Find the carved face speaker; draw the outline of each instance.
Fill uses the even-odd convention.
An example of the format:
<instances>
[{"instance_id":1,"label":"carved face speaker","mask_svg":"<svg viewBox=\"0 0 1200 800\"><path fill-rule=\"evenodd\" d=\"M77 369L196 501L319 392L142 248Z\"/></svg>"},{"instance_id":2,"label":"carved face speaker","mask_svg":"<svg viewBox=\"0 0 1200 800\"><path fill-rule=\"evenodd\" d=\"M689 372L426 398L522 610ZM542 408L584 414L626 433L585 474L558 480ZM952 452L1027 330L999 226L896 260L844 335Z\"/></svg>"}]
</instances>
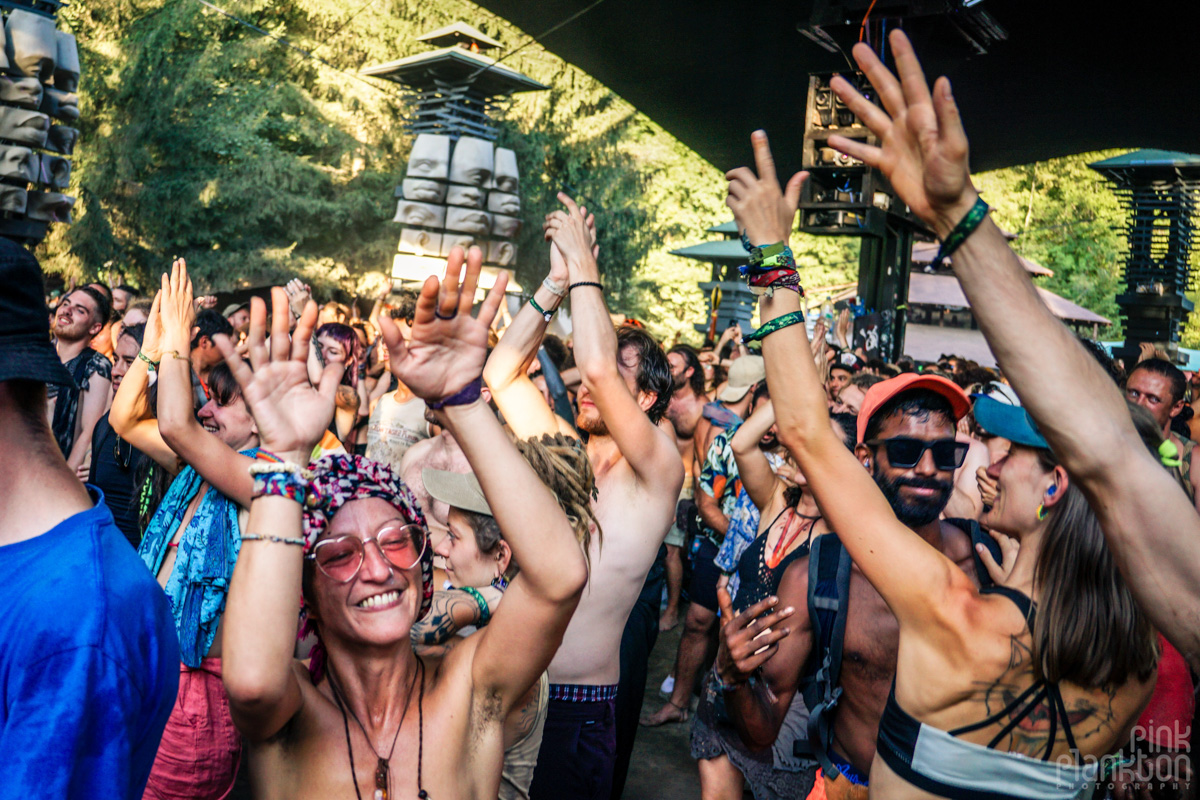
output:
<instances>
[{"instance_id":1,"label":"carved face speaker","mask_svg":"<svg viewBox=\"0 0 1200 800\"><path fill-rule=\"evenodd\" d=\"M29 148L17 146L0 146L0 177L31 182L38 180L38 163L39 157Z\"/></svg>"},{"instance_id":2,"label":"carved face speaker","mask_svg":"<svg viewBox=\"0 0 1200 800\"><path fill-rule=\"evenodd\" d=\"M496 191L489 194L487 207L490 212L512 216L517 216L520 212L520 200L519 195L500 192Z\"/></svg>"},{"instance_id":3,"label":"carved face speaker","mask_svg":"<svg viewBox=\"0 0 1200 800\"><path fill-rule=\"evenodd\" d=\"M505 148L496 148L495 153L495 188L501 192L510 193L517 193L519 176L517 165L516 155L513 150Z\"/></svg>"},{"instance_id":4,"label":"carved face speaker","mask_svg":"<svg viewBox=\"0 0 1200 800\"><path fill-rule=\"evenodd\" d=\"M46 155L40 155L39 182L48 185L53 189L64 190L68 188L70 178L71 162L62 157Z\"/></svg>"},{"instance_id":5,"label":"carved face speaker","mask_svg":"<svg viewBox=\"0 0 1200 800\"><path fill-rule=\"evenodd\" d=\"M54 21L50 18L28 11L18 9L10 12L5 25L7 38L6 54L11 68L15 68L23 75L36 78L44 83L49 83L53 77L58 48Z\"/></svg>"},{"instance_id":6,"label":"carved face speaker","mask_svg":"<svg viewBox=\"0 0 1200 800\"><path fill-rule=\"evenodd\" d=\"M456 185L452 184L449 188L446 202L450 205L481 209L484 205L484 191L481 187L466 185Z\"/></svg>"},{"instance_id":7,"label":"carved face speaker","mask_svg":"<svg viewBox=\"0 0 1200 800\"><path fill-rule=\"evenodd\" d=\"M64 92L73 93L77 91L80 72L80 66L75 36L62 31L56 31L56 63L54 73L54 87Z\"/></svg>"},{"instance_id":8,"label":"carved face speaker","mask_svg":"<svg viewBox=\"0 0 1200 800\"><path fill-rule=\"evenodd\" d=\"M406 178L428 178L445 180L448 175L450 156L450 137L432 134L419 134L415 140L408 164Z\"/></svg>"},{"instance_id":9,"label":"carved face speaker","mask_svg":"<svg viewBox=\"0 0 1200 800\"><path fill-rule=\"evenodd\" d=\"M70 93L51 87L45 87L43 101L40 110L58 120L70 123L76 122L79 118L78 95L74 93Z\"/></svg>"},{"instance_id":10,"label":"carved face speaker","mask_svg":"<svg viewBox=\"0 0 1200 800\"><path fill-rule=\"evenodd\" d=\"M411 226L438 228L444 227L446 216L446 208L442 206L405 200L400 200L397 206L397 213L393 220Z\"/></svg>"},{"instance_id":11,"label":"carved face speaker","mask_svg":"<svg viewBox=\"0 0 1200 800\"><path fill-rule=\"evenodd\" d=\"M0 211L6 211L20 214L25 212L27 207L27 190L16 187L7 185L0 185Z\"/></svg>"},{"instance_id":12,"label":"carved face speaker","mask_svg":"<svg viewBox=\"0 0 1200 800\"><path fill-rule=\"evenodd\" d=\"M28 196L26 214L29 219L50 222L71 223L71 210L76 199L59 193L29 191Z\"/></svg>"},{"instance_id":13,"label":"carved face speaker","mask_svg":"<svg viewBox=\"0 0 1200 800\"><path fill-rule=\"evenodd\" d=\"M450 166L450 182L481 187L490 179L493 171L493 147L490 141L470 137L461 137L456 144Z\"/></svg>"},{"instance_id":14,"label":"carved face speaker","mask_svg":"<svg viewBox=\"0 0 1200 800\"><path fill-rule=\"evenodd\" d=\"M405 200L439 204L444 202L447 190L447 184L438 181L418 178L407 178L402 181L401 190L402 196Z\"/></svg>"},{"instance_id":15,"label":"carved face speaker","mask_svg":"<svg viewBox=\"0 0 1200 800\"><path fill-rule=\"evenodd\" d=\"M482 210L450 206L447 211L445 228L450 231L472 234L478 236L485 236L489 233L491 225L490 215Z\"/></svg>"},{"instance_id":16,"label":"carved face speaker","mask_svg":"<svg viewBox=\"0 0 1200 800\"><path fill-rule=\"evenodd\" d=\"M13 77L6 75L0 75L0 102L29 109L38 109L42 102L43 94L43 84L35 77Z\"/></svg>"},{"instance_id":17,"label":"carved face speaker","mask_svg":"<svg viewBox=\"0 0 1200 800\"><path fill-rule=\"evenodd\" d=\"M507 267L511 266L515 263L516 257L516 247L511 242L500 240L494 240L489 243L487 262L498 265L498 266Z\"/></svg>"},{"instance_id":18,"label":"carved face speaker","mask_svg":"<svg viewBox=\"0 0 1200 800\"><path fill-rule=\"evenodd\" d=\"M481 242L473 236L459 234L447 233L443 239L443 245L439 256L448 257L452 248L456 246L460 247L466 252L471 246L485 246L487 242Z\"/></svg>"},{"instance_id":19,"label":"carved face speaker","mask_svg":"<svg viewBox=\"0 0 1200 800\"><path fill-rule=\"evenodd\" d=\"M78 137L78 130L66 126L52 125L46 137L45 148L54 152L69 156L73 154L73 150Z\"/></svg>"},{"instance_id":20,"label":"carved face speaker","mask_svg":"<svg viewBox=\"0 0 1200 800\"><path fill-rule=\"evenodd\" d=\"M515 236L520 229L522 221L518 218L497 214L493 216L493 224L492 233L497 237L508 238Z\"/></svg>"},{"instance_id":21,"label":"carved face speaker","mask_svg":"<svg viewBox=\"0 0 1200 800\"><path fill-rule=\"evenodd\" d=\"M50 124L47 115L34 111L11 107L0 107L0 140L41 148L46 144Z\"/></svg>"},{"instance_id":22,"label":"carved face speaker","mask_svg":"<svg viewBox=\"0 0 1200 800\"><path fill-rule=\"evenodd\" d=\"M443 235L439 233L413 229L406 229L402 231L398 250L402 253L411 253L422 256L435 256L440 254L442 245Z\"/></svg>"}]
</instances>

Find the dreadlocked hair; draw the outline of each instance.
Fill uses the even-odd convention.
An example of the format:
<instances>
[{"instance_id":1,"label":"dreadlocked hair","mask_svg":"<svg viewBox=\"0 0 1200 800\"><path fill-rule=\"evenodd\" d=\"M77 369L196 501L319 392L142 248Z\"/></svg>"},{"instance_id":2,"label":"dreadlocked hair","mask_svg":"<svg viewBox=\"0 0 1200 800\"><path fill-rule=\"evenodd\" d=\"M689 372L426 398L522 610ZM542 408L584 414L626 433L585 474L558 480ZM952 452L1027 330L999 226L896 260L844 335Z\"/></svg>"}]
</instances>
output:
<instances>
[{"instance_id":1,"label":"dreadlocked hair","mask_svg":"<svg viewBox=\"0 0 1200 800\"><path fill-rule=\"evenodd\" d=\"M567 516L584 551L590 571L590 554L591 528L594 524L598 547L602 546L602 529L592 510L591 502L597 495L594 474L585 449L579 440L561 433L516 441L516 446L541 480L553 493Z\"/></svg>"}]
</instances>

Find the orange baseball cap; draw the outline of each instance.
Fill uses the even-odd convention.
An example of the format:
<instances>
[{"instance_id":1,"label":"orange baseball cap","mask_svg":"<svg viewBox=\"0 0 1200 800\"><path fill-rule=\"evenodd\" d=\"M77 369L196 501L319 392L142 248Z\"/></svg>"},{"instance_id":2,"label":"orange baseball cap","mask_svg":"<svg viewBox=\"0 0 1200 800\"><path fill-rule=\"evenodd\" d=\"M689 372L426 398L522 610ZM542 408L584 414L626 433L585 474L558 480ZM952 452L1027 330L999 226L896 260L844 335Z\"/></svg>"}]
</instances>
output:
<instances>
[{"instance_id":1,"label":"orange baseball cap","mask_svg":"<svg viewBox=\"0 0 1200 800\"><path fill-rule=\"evenodd\" d=\"M872 416L886 403L903 392L919 389L928 389L941 395L949 401L956 421L966 414L970 407L970 400L960 387L948 379L935 375L924 375L917 373L906 373L899 376L885 380L870 387L866 394L857 419L857 437L859 443L863 442L868 424Z\"/></svg>"}]
</instances>

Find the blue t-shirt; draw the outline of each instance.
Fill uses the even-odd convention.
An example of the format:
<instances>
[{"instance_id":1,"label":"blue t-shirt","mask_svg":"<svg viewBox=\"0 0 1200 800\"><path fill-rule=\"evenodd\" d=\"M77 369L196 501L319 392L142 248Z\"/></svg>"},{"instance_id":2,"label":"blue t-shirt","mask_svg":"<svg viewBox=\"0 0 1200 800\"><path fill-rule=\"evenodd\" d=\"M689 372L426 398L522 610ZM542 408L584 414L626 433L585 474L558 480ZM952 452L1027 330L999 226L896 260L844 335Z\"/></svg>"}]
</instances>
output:
<instances>
[{"instance_id":1,"label":"blue t-shirt","mask_svg":"<svg viewBox=\"0 0 1200 800\"><path fill-rule=\"evenodd\" d=\"M178 643L166 596L117 528L99 490L89 487L96 506L69 518L41 536L0 548L0 783L0 797L109 798L141 799L166 722L175 702L179 677Z\"/></svg>"}]
</instances>

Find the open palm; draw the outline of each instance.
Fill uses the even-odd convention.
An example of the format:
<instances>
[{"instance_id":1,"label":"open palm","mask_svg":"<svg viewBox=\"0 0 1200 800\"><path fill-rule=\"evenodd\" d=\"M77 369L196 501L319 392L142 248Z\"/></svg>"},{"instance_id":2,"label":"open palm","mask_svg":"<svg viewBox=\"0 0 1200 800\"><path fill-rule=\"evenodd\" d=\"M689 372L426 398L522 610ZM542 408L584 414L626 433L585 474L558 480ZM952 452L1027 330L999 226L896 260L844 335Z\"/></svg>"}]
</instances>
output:
<instances>
[{"instance_id":1,"label":"open palm","mask_svg":"<svg viewBox=\"0 0 1200 800\"><path fill-rule=\"evenodd\" d=\"M393 374L416 395L427 401L437 401L456 394L481 375L487 355L488 331L502 301L508 273L502 271L480 308L476 318L471 313L483 259L481 250L473 246L465 256L461 247L454 247L449 255L444 279L427 278L417 300L409 343L405 342L399 330L388 317L381 317L382 334L389 353L389 366Z\"/></svg>"},{"instance_id":2,"label":"open palm","mask_svg":"<svg viewBox=\"0 0 1200 800\"><path fill-rule=\"evenodd\" d=\"M320 441L334 415L334 396L345 365L332 363L325 366L317 388L310 382L307 369L308 349L317 314L316 304L309 300L297 323L294 336L289 340L288 329L291 316L286 291L276 286L272 291L273 310L270 342L266 341L266 306L260 298L252 298L248 353L249 365L238 356L232 342L224 335L216 336L215 340L240 387L244 398L254 418L262 447L279 455L288 454L306 463L313 448Z\"/></svg>"},{"instance_id":3,"label":"open palm","mask_svg":"<svg viewBox=\"0 0 1200 800\"><path fill-rule=\"evenodd\" d=\"M932 95L912 46L903 32L896 30L889 36L899 76L899 81L869 47L862 44L854 46L853 55L878 93L884 108L880 108L865 98L844 78L838 77L831 82L831 88L880 140L878 148L839 136L830 137L830 146L881 170L898 194L916 215L942 233L952 227L974 200L968 165L968 142L946 77L937 80Z\"/></svg>"}]
</instances>

